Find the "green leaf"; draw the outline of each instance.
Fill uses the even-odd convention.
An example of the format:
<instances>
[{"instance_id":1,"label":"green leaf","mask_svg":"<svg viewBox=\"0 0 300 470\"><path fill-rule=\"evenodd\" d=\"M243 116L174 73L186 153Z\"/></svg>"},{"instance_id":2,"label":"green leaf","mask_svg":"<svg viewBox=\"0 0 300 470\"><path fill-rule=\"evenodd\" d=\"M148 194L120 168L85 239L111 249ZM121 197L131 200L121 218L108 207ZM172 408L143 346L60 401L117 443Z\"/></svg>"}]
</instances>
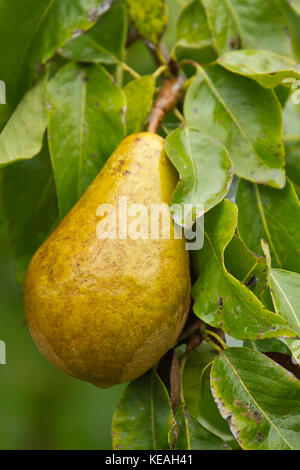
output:
<instances>
[{"instance_id":1,"label":"green leaf","mask_svg":"<svg viewBox=\"0 0 300 470\"><path fill-rule=\"evenodd\" d=\"M220 54L232 49L244 48L267 49L278 53L292 55L291 45L283 16L280 9L274 1L256 0L229 0L225 1L213 0L204 0L203 4L205 8L214 39L216 48Z\"/></svg>"},{"instance_id":2,"label":"green leaf","mask_svg":"<svg viewBox=\"0 0 300 470\"><path fill-rule=\"evenodd\" d=\"M180 407L176 415L176 422L178 426L179 430L179 434L176 446L176 450L222 450L227 449L230 447L218 437L211 433L206 429L195 419L181 406Z\"/></svg>"},{"instance_id":3,"label":"green leaf","mask_svg":"<svg viewBox=\"0 0 300 470\"><path fill-rule=\"evenodd\" d=\"M227 419L233 433L243 449L248 450L300 450L300 417L299 413L300 399L300 382L289 372L259 352L246 348L232 348L223 352L213 365L211 375L211 385L216 402L223 417Z\"/></svg>"},{"instance_id":4,"label":"green leaf","mask_svg":"<svg viewBox=\"0 0 300 470\"><path fill-rule=\"evenodd\" d=\"M282 15L287 25L289 34L291 38L291 43L292 41L294 56L298 62L300 59L300 49L299 45L300 41L300 16L296 13L295 9L290 6L290 1L284 0L277 0L277 3L281 9Z\"/></svg>"},{"instance_id":5,"label":"green leaf","mask_svg":"<svg viewBox=\"0 0 300 470\"><path fill-rule=\"evenodd\" d=\"M300 78L300 65L290 58L270 51L253 49L246 50L240 50L227 52L216 61L226 69L234 73L248 77L256 81L265 88L273 88L277 86L286 78Z\"/></svg>"},{"instance_id":6,"label":"green leaf","mask_svg":"<svg viewBox=\"0 0 300 470\"><path fill-rule=\"evenodd\" d=\"M102 10L100 0L73 0L68 2L55 0L31 0L29 5L27 0L11 0L0 2L0 46L1 52L0 61L1 79L6 82L8 91L8 104L15 104L29 86L43 64L53 56L56 50L63 45L68 38L92 27Z\"/></svg>"},{"instance_id":7,"label":"green leaf","mask_svg":"<svg viewBox=\"0 0 300 470\"><path fill-rule=\"evenodd\" d=\"M177 22L176 35L177 41L175 46L176 48L180 46L185 48L200 49L204 47L210 46L213 44L211 32L208 25L205 10L203 6L199 0L193 0L184 7L179 17Z\"/></svg>"},{"instance_id":8,"label":"green leaf","mask_svg":"<svg viewBox=\"0 0 300 470\"><path fill-rule=\"evenodd\" d=\"M256 341L244 341L244 346L251 349L264 353L271 352L277 352L285 354L290 355L290 353L289 349L285 343L279 339L275 338L271 338L273 339L267 339ZM289 337L286 341L290 341Z\"/></svg>"},{"instance_id":9,"label":"green leaf","mask_svg":"<svg viewBox=\"0 0 300 470\"><path fill-rule=\"evenodd\" d=\"M289 324L296 333L299 338L300 336L300 275L296 273L277 269L270 269L270 281L271 293L277 314L278 313L287 320Z\"/></svg>"},{"instance_id":10,"label":"green leaf","mask_svg":"<svg viewBox=\"0 0 300 470\"><path fill-rule=\"evenodd\" d=\"M239 222L238 229L240 237L244 240L249 249L258 254L262 253L260 242L261 239L265 239L269 245L272 258L272 264L277 267L296 272L300 270L299 254L300 238L299 224L300 212L300 206L294 189L291 183L287 181L285 188L281 190L270 188L260 185L254 185L244 181L240 181L236 199L239 209Z\"/></svg>"},{"instance_id":11,"label":"green leaf","mask_svg":"<svg viewBox=\"0 0 300 470\"><path fill-rule=\"evenodd\" d=\"M226 149L209 136L199 131L185 127L184 129L177 129L167 136L165 148L168 156L180 174L180 181L176 188L172 198L172 204L191 204L193 207L193 220L212 208L217 204L225 197L229 190L232 179L232 164ZM198 204L203 212L197 213L197 206ZM183 219L178 223L184 223Z\"/></svg>"},{"instance_id":12,"label":"green leaf","mask_svg":"<svg viewBox=\"0 0 300 470\"><path fill-rule=\"evenodd\" d=\"M114 414L112 426L113 446L114 449L133 450L160 450L169 449L168 438L169 432L173 425L173 418L170 400L166 389L158 375L153 371L151 371L130 383L126 389Z\"/></svg>"},{"instance_id":13,"label":"green leaf","mask_svg":"<svg viewBox=\"0 0 300 470\"><path fill-rule=\"evenodd\" d=\"M16 261L16 273L17 279L20 283L24 282L26 269L33 254L54 228L58 218L57 204L55 188L50 159L46 139L45 140L41 153L30 160L22 161L9 165L1 170L1 202L5 219L7 232L12 245Z\"/></svg>"},{"instance_id":14,"label":"green leaf","mask_svg":"<svg viewBox=\"0 0 300 470\"><path fill-rule=\"evenodd\" d=\"M296 362L297 363L300 365L300 340L296 339L297 340L288 338L287 337L286 341L290 351L291 351L293 358Z\"/></svg>"},{"instance_id":15,"label":"green leaf","mask_svg":"<svg viewBox=\"0 0 300 470\"><path fill-rule=\"evenodd\" d=\"M147 75L131 81L123 89L126 96L127 102L126 116L127 134L129 135L141 131L151 110L155 86L155 82L152 75Z\"/></svg>"},{"instance_id":16,"label":"green leaf","mask_svg":"<svg viewBox=\"0 0 300 470\"><path fill-rule=\"evenodd\" d=\"M63 48L60 49L60 53L65 57L75 60L86 62L95 62L107 64L114 64L122 60L123 52L127 31L127 18L125 5L120 4L114 4L105 14L101 15L96 24L92 29L77 37L68 41Z\"/></svg>"},{"instance_id":17,"label":"green leaf","mask_svg":"<svg viewBox=\"0 0 300 470\"><path fill-rule=\"evenodd\" d=\"M288 2L290 6L294 9L297 14L300 15L300 0L289 0L289 2Z\"/></svg>"},{"instance_id":18,"label":"green leaf","mask_svg":"<svg viewBox=\"0 0 300 470\"><path fill-rule=\"evenodd\" d=\"M46 76L44 75L31 90L28 91L17 107L0 135L0 167L18 160L29 159L39 153L42 147L43 140L43 136L47 126L46 103Z\"/></svg>"},{"instance_id":19,"label":"green leaf","mask_svg":"<svg viewBox=\"0 0 300 470\"><path fill-rule=\"evenodd\" d=\"M219 431L220 423L220 417L215 404L211 407L211 402L202 400L203 397L202 392L203 382L202 377L208 365L215 359L216 355L215 351L207 344L203 344L197 350L198 354L194 351L183 357L180 368L181 370L181 384L180 403L175 416L176 425L174 430L176 434L175 445L175 450L223 450L229 446L223 440L215 434L209 431L209 427L205 427L201 424L201 420L206 424L207 417L214 421L210 426L213 430L217 429L221 435L227 437L226 430L226 425ZM194 358L196 353L196 365L192 360L192 372L194 372L193 380L194 388L190 388L190 362L187 366L191 353ZM205 413L203 418L198 406L200 402L203 405L210 407L208 414ZM189 392L198 398L196 406L190 403L189 396ZM195 417L192 416L190 411L187 407L188 404L195 413ZM195 377L198 377L198 381L195 385ZM199 422L197 418L202 418ZM185 401L188 396L188 402ZM225 428L225 432L221 431ZM186 367L188 369L186 374ZM217 423L215 421L217 416Z\"/></svg>"},{"instance_id":20,"label":"green leaf","mask_svg":"<svg viewBox=\"0 0 300 470\"><path fill-rule=\"evenodd\" d=\"M299 87L295 87L292 93L290 98L285 105L283 110L284 136L286 139L287 137L289 141L296 140L300 137L300 111L299 102L297 105L298 100L300 97ZM295 99L295 103L291 100L294 98Z\"/></svg>"},{"instance_id":21,"label":"green leaf","mask_svg":"<svg viewBox=\"0 0 300 470\"><path fill-rule=\"evenodd\" d=\"M262 256L257 255L249 250L241 239L235 234L225 250L224 257L224 262L227 270L237 279L247 286L251 290L254 292L257 297L261 296L267 285L268 281L267 277L268 273L266 262Z\"/></svg>"},{"instance_id":22,"label":"green leaf","mask_svg":"<svg viewBox=\"0 0 300 470\"><path fill-rule=\"evenodd\" d=\"M273 90L269 90L262 87L253 80L231 73L219 66L210 66L205 69L200 68L200 72L189 88L185 98L184 109L187 125L205 132L221 142L228 150L233 162L235 174L254 182L258 182L281 188L285 184L284 161L284 148L283 144L281 107Z\"/></svg>"},{"instance_id":23,"label":"green leaf","mask_svg":"<svg viewBox=\"0 0 300 470\"><path fill-rule=\"evenodd\" d=\"M285 320L278 315L266 309L256 296L243 284L232 276L226 269L224 263L224 251L234 234L237 223L237 207L228 200L225 200L205 215L205 239L204 248L194 253L192 258L194 270L198 276L197 281L193 287L192 294L195 299L194 308L195 314L204 321L212 326L221 328L228 334L238 339L259 339L282 336L293 336L293 332L289 329Z\"/></svg>"},{"instance_id":24,"label":"green leaf","mask_svg":"<svg viewBox=\"0 0 300 470\"><path fill-rule=\"evenodd\" d=\"M126 103L124 93L114 82L111 76L102 68L96 65L92 65L86 68L70 63L63 67L49 83L48 92L49 138L49 143L57 190L60 217L62 217L69 211L101 169L104 163L118 144L125 134L124 115Z\"/></svg>"},{"instance_id":25,"label":"green leaf","mask_svg":"<svg viewBox=\"0 0 300 470\"><path fill-rule=\"evenodd\" d=\"M299 197L300 197L300 121L300 108L299 104L300 100L300 91L298 86L292 85L292 90L291 97L286 104L283 111L285 149L286 151L286 172L288 177L294 184Z\"/></svg>"},{"instance_id":26,"label":"green leaf","mask_svg":"<svg viewBox=\"0 0 300 470\"><path fill-rule=\"evenodd\" d=\"M161 37L165 30L168 20L168 10L164 0L143 0L142 2L139 0L126 0L127 5L130 17L141 36L148 41L155 45L159 43Z\"/></svg>"},{"instance_id":27,"label":"green leaf","mask_svg":"<svg viewBox=\"0 0 300 470\"><path fill-rule=\"evenodd\" d=\"M293 183L299 199L300 197L300 136L299 141L291 142L286 143L285 147L286 149L286 158L287 162L286 173L289 178Z\"/></svg>"},{"instance_id":28,"label":"green leaf","mask_svg":"<svg viewBox=\"0 0 300 470\"><path fill-rule=\"evenodd\" d=\"M216 350L207 343L203 342L198 348L188 353L184 366L182 374L182 390L185 403L188 413L192 416L206 429L224 441L230 441L233 437L229 429L227 424L221 417L213 398L210 387L210 366L217 356Z\"/></svg>"}]
</instances>

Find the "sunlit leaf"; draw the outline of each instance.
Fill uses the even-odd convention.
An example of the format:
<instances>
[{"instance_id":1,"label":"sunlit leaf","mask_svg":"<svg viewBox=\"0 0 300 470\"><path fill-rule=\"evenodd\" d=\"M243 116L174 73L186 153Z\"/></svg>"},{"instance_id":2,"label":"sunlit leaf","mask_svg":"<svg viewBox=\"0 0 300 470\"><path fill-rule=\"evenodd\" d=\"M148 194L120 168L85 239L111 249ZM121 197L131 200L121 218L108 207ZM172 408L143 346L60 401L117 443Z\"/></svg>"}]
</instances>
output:
<instances>
[{"instance_id":1,"label":"sunlit leaf","mask_svg":"<svg viewBox=\"0 0 300 470\"><path fill-rule=\"evenodd\" d=\"M300 365L300 341L299 339L295 339L287 338L286 341L290 351L293 357L293 360Z\"/></svg>"},{"instance_id":2,"label":"sunlit leaf","mask_svg":"<svg viewBox=\"0 0 300 470\"><path fill-rule=\"evenodd\" d=\"M300 0L289 0L289 2L290 6L294 9L297 14L300 15Z\"/></svg>"},{"instance_id":3,"label":"sunlit leaf","mask_svg":"<svg viewBox=\"0 0 300 470\"><path fill-rule=\"evenodd\" d=\"M112 427L113 445L113 449L138 450L160 450L169 449L168 435L173 425L173 418L171 406L167 391L161 380L154 371L151 371L132 382L128 385L114 414Z\"/></svg>"},{"instance_id":4,"label":"sunlit leaf","mask_svg":"<svg viewBox=\"0 0 300 470\"><path fill-rule=\"evenodd\" d=\"M125 97L123 92L104 69L96 65L85 68L71 62L61 69L49 83L47 104L49 119L49 143L57 190L60 216L64 216L76 202L100 170L107 159L123 137L125 132L124 118L125 108Z\"/></svg>"},{"instance_id":5,"label":"sunlit leaf","mask_svg":"<svg viewBox=\"0 0 300 470\"><path fill-rule=\"evenodd\" d=\"M205 217L204 229L205 233L205 240L203 249L193 253L192 259L194 268L198 277L192 292L195 300L194 311L197 316L212 326L221 328L228 334L238 339L252 339L252 340L282 336L292 337L293 333L289 328L286 321L278 315L267 310L253 292L238 280L233 277L226 269L224 263L224 251L234 234L237 224L237 206L226 199L209 212Z\"/></svg>"},{"instance_id":6,"label":"sunlit leaf","mask_svg":"<svg viewBox=\"0 0 300 470\"><path fill-rule=\"evenodd\" d=\"M270 282L271 292L275 307L277 312L285 318L298 336L300 338L300 274L292 272L276 269L270 269Z\"/></svg>"},{"instance_id":7,"label":"sunlit leaf","mask_svg":"<svg viewBox=\"0 0 300 470\"><path fill-rule=\"evenodd\" d=\"M231 72L239 74L253 79L266 88L273 88L279 85L285 78L293 78L300 79L300 65L290 58L286 56L269 51L253 49L243 50L231 51L226 53L218 59L218 63Z\"/></svg>"},{"instance_id":8,"label":"sunlit leaf","mask_svg":"<svg viewBox=\"0 0 300 470\"><path fill-rule=\"evenodd\" d=\"M212 138L199 131L185 127L186 128L176 130L167 136L165 148L168 155L173 164L177 169L180 175L180 182L175 190L172 200L172 204L191 204L193 207L193 220L202 213L197 212L197 204L205 212L209 210L217 204L225 197L229 190L232 179L232 164L226 149ZM180 220L179 223L184 223L184 220Z\"/></svg>"},{"instance_id":9,"label":"sunlit leaf","mask_svg":"<svg viewBox=\"0 0 300 470\"><path fill-rule=\"evenodd\" d=\"M233 433L243 449L248 450L300 450L300 416L299 412L300 400L300 382L289 372L259 352L246 348L232 348L225 351L217 358L212 367L211 378L211 384L215 400L223 417L227 419Z\"/></svg>"},{"instance_id":10,"label":"sunlit leaf","mask_svg":"<svg viewBox=\"0 0 300 470\"><path fill-rule=\"evenodd\" d=\"M284 163L284 153L281 110L278 100L273 91L264 88L251 79L234 74L218 66L209 66L205 70L201 67L198 75L189 88L185 98L184 109L186 121L188 126L205 132L221 142L227 149L233 162L235 174L246 179L276 187L283 187L285 182Z\"/></svg>"},{"instance_id":11,"label":"sunlit leaf","mask_svg":"<svg viewBox=\"0 0 300 470\"><path fill-rule=\"evenodd\" d=\"M0 135L0 166L19 160L29 159L39 153L42 147L44 133L47 126L46 103L46 75L37 82L37 83L23 98L3 130Z\"/></svg>"}]
</instances>

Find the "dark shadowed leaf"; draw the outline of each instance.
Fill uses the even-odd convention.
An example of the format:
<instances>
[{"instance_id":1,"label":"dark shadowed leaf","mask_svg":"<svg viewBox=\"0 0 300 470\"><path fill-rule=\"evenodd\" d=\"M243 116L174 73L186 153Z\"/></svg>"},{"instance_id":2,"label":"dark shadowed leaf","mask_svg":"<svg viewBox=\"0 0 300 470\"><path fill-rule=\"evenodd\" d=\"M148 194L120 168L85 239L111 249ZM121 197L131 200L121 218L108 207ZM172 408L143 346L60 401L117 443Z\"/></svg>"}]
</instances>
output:
<instances>
[{"instance_id":1,"label":"dark shadowed leaf","mask_svg":"<svg viewBox=\"0 0 300 470\"><path fill-rule=\"evenodd\" d=\"M289 372L259 352L246 348L232 348L225 351L217 358L212 367L211 378L211 384L215 400L223 417L227 419L233 433L243 449L250 450L300 450L300 417L299 413L300 399L300 382Z\"/></svg>"},{"instance_id":2,"label":"dark shadowed leaf","mask_svg":"<svg viewBox=\"0 0 300 470\"><path fill-rule=\"evenodd\" d=\"M154 92L155 86L155 82L152 75L145 75L145 76L131 81L123 89L126 96L127 102L126 116L127 134L129 135L142 130L146 120L150 114Z\"/></svg>"},{"instance_id":3,"label":"dark shadowed leaf","mask_svg":"<svg viewBox=\"0 0 300 470\"><path fill-rule=\"evenodd\" d=\"M213 434L206 429L181 406L176 415L176 424L177 424L179 433L175 449L178 450L229 450L229 445Z\"/></svg>"},{"instance_id":4,"label":"dark shadowed leaf","mask_svg":"<svg viewBox=\"0 0 300 470\"><path fill-rule=\"evenodd\" d=\"M168 435L173 425L173 418L171 406L167 391L161 380L154 370L150 372L130 383L126 389L114 414L112 427L113 445L113 449L138 450L160 450L169 449Z\"/></svg>"},{"instance_id":5,"label":"dark shadowed leaf","mask_svg":"<svg viewBox=\"0 0 300 470\"><path fill-rule=\"evenodd\" d=\"M184 7L177 21L175 50L181 47L185 49L201 49L209 46L213 46L213 41L211 32L207 20L204 7L199 0L194 0Z\"/></svg>"},{"instance_id":6,"label":"dark shadowed leaf","mask_svg":"<svg viewBox=\"0 0 300 470\"><path fill-rule=\"evenodd\" d=\"M43 138L47 125L46 102L46 75L37 82L37 83L23 98L5 126L0 135L0 166L8 164L18 160L29 159L38 154L42 148Z\"/></svg>"},{"instance_id":7,"label":"dark shadowed leaf","mask_svg":"<svg viewBox=\"0 0 300 470\"><path fill-rule=\"evenodd\" d=\"M198 129L211 135L225 145L233 162L235 174L251 181L267 184L276 187L283 187L285 182L284 163L284 151L282 129L282 120L280 104L273 90L265 89L251 79L234 74L218 66L209 66L205 70L201 67L198 75L188 90L185 100L184 109L187 125L192 128Z\"/></svg>"},{"instance_id":8,"label":"dark shadowed leaf","mask_svg":"<svg viewBox=\"0 0 300 470\"><path fill-rule=\"evenodd\" d=\"M287 346L284 342L279 339L275 338L271 338L273 339L267 339L256 341L244 341L244 346L248 348L256 350L263 353L270 352L277 352L286 354L290 354L289 348Z\"/></svg>"},{"instance_id":9,"label":"dark shadowed leaf","mask_svg":"<svg viewBox=\"0 0 300 470\"><path fill-rule=\"evenodd\" d=\"M192 292L195 300L194 309L195 314L204 321L212 326L221 328L228 334L238 339L259 339L282 336L292 337L293 333L289 328L286 321L278 315L266 309L254 293L227 271L224 264L224 251L234 234L237 224L237 206L226 199L205 216L204 232L205 240L203 249L193 253L192 262L198 277Z\"/></svg>"},{"instance_id":10,"label":"dark shadowed leaf","mask_svg":"<svg viewBox=\"0 0 300 470\"><path fill-rule=\"evenodd\" d=\"M29 4L23 0L10 0L0 2L0 46L1 52L0 61L1 79L6 82L8 91L8 102L13 105L17 102L19 97L23 94L39 71L41 66L53 55L57 49L63 45L68 38L92 27L102 10L102 6L100 0L74 0L70 1L46 0L31 0ZM104 7L107 2L103 1Z\"/></svg>"},{"instance_id":11,"label":"dark shadowed leaf","mask_svg":"<svg viewBox=\"0 0 300 470\"><path fill-rule=\"evenodd\" d=\"M165 147L167 154L179 173L181 178L179 183L173 195L172 204L192 204L192 219L209 210L217 204L225 197L229 190L232 179L232 164L226 149L212 138L199 131L185 127L186 128L176 130L167 136ZM197 210L197 205L200 205L200 214ZM182 218L178 223L185 223Z\"/></svg>"},{"instance_id":12,"label":"dark shadowed leaf","mask_svg":"<svg viewBox=\"0 0 300 470\"><path fill-rule=\"evenodd\" d=\"M230 441L233 437L226 422L222 419L212 396L210 385L210 366L217 356L216 350L207 343L202 343L198 348L188 353L184 366L182 376L182 383L184 400L188 413L194 417L203 427L220 438L224 441Z\"/></svg>"},{"instance_id":13,"label":"dark shadowed leaf","mask_svg":"<svg viewBox=\"0 0 300 470\"><path fill-rule=\"evenodd\" d=\"M263 257L251 252L240 238L235 234L225 250L224 262L227 270L237 279L247 286L251 290L254 292L257 297L260 297L267 285L267 276L268 272L266 262Z\"/></svg>"},{"instance_id":14,"label":"dark shadowed leaf","mask_svg":"<svg viewBox=\"0 0 300 470\"><path fill-rule=\"evenodd\" d=\"M281 190L270 188L260 185L254 185L245 181L240 181L236 199L239 209L239 221L238 228L240 236L244 241L250 250L258 254L262 253L260 245L260 239L266 240L270 248L273 266L297 272L300 271L299 249L300 243L300 207L298 199L292 184L288 180L285 187Z\"/></svg>"},{"instance_id":15,"label":"dark shadowed leaf","mask_svg":"<svg viewBox=\"0 0 300 470\"><path fill-rule=\"evenodd\" d=\"M231 49L246 48L266 49L283 54L287 54L291 55L292 51L291 45L286 28L286 24L280 9L274 0L267 1L263 0L232 0L228 1L212 0L201 0L205 7L217 50L221 54Z\"/></svg>"},{"instance_id":16,"label":"dark shadowed leaf","mask_svg":"<svg viewBox=\"0 0 300 470\"><path fill-rule=\"evenodd\" d=\"M125 95L119 86L115 84L111 76L102 68L96 65L92 65L87 68L71 63L63 67L49 83L47 104L49 119L49 143L57 190L60 216L64 216L76 202L100 170L107 159L123 137L125 132L124 118L125 108Z\"/></svg>"},{"instance_id":17,"label":"dark shadowed leaf","mask_svg":"<svg viewBox=\"0 0 300 470\"><path fill-rule=\"evenodd\" d=\"M8 236L11 242L16 260L16 272L17 280L21 283L23 282L26 270L31 257L37 249L54 228L58 218L56 194L53 176L46 140L46 138L42 150L39 155L30 160L22 161L9 165L1 170L1 202L5 219Z\"/></svg>"},{"instance_id":18,"label":"dark shadowed leaf","mask_svg":"<svg viewBox=\"0 0 300 470\"><path fill-rule=\"evenodd\" d=\"M114 4L105 14L101 15L96 24L92 29L79 36L67 41L64 47L60 49L60 53L66 58L87 62L95 62L107 64L112 64L116 63L122 59L123 52L127 31L127 16L125 6L121 4Z\"/></svg>"},{"instance_id":19,"label":"dark shadowed leaf","mask_svg":"<svg viewBox=\"0 0 300 470\"><path fill-rule=\"evenodd\" d=\"M201 413L196 413L195 418L191 415L190 411L187 407L186 398L186 393L189 394L190 377L188 373L184 381L184 371L186 367L186 362L191 353L187 357L183 357L181 364L182 381L181 386L181 402L179 407L175 416L177 436L175 443L175 449L180 450L222 450L230 448L223 440L215 434L211 432L206 428L197 420ZM198 384L198 404L201 400L202 388L202 375L205 369L215 358L215 353L208 347L201 345L201 351L205 354L200 365L198 356L198 369L193 369L196 375L192 378L198 377L198 381L196 381L196 390ZM214 428L215 422L210 426ZM200 407L196 406L198 412ZM214 413L211 414L215 418ZM226 435L226 431L222 435ZM219 423L217 420L217 426Z\"/></svg>"},{"instance_id":20,"label":"dark shadowed leaf","mask_svg":"<svg viewBox=\"0 0 300 470\"><path fill-rule=\"evenodd\" d=\"M299 338L300 338L300 274L278 269L270 269L270 284L273 301L277 312L286 319Z\"/></svg>"},{"instance_id":21,"label":"dark shadowed leaf","mask_svg":"<svg viewBox=\"0 0 300 470\"><path fill-rule=\"evenodd\" d=\"M168 11L166 6L164 0L143 0L142 2L139 0L126 0L127 5L130 17L141 36L145 39L153 44L158 44L168 22Z\"/></svg>"},{"instance_id":22,"label":"dark shadowed leaf","mask_svg":"<svg viewBox=\"0 0 300 470\"><path fill-rule=\"evenodd\" d=\"M256 81L261 85L267 88L273 88L277 86L286 78L300 78L300 65L298 64L291 58L269 51L253 49L243 50L231 51L226 53L218 59L218 63L231 72L239 74L250 78Z\"/></svg>"},{"instance_id":23,"label":"dark shadowed leaf","mask_svg":"<svg viewBox=\"0 0 300 470\"><path fill-rule=\"evenodd\" d=\"M292 359L289 351L288 354L287 354L279 352L269 352L265 355L270 358L278 364L280 365L288 371L292 373L299 381L300 379L300 368L296 361L295 362L293 357Z\"/></svg>"}]
</instances>

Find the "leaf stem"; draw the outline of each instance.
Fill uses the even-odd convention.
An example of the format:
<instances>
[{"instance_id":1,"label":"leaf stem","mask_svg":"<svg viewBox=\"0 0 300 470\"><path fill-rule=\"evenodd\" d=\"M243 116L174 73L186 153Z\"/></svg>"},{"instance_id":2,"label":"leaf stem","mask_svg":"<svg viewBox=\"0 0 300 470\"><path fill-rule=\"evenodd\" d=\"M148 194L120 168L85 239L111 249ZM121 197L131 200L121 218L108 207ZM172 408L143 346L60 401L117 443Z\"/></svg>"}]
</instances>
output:
<instances>
[{"instance_id":1,"label":"leaf stem","mask_svg":"<svg viewBox=\"0 0 300 470\"><path fill-rule=\"evenodd\" d=\"M165 64L163 65L162 65L155 70L155 72L153 72L152 76L155 81L162 73L164 73L167 69L168 71L168 66L169 65Z\"/></svg>"},{"instance_id":2,"label":"leaf stem","mask_svg":"<svg viewBox=\"0 0 300 470\"><path fill-rule=\"evenodd\" d=\"M178 108L174 108L173 111L174 114L183 125L186 126L186 123L184 117L180 111L179 112Z\"/></svg>"},{"instance_id":3,"label":"leaf stem","mask_svg":"<svg viewBox=\"0 0 300 470\"><path fill-rule=\"evenodd\" d=\"M139 74L128 65L125 63L121 61L120 60L119 64L122 69L127 72L134 78L136 79L141 78L141 75Z\"/></svg>"},{"instance_id":4,"label":"leaf stem","mask_svg":"<svg viewBox=\"0 0 300 470\"><path fill-rule=\"evenodd\" d=\"M220 336L213 331L212 330L204 329L204 332L208 335L214 337L221 345L224 350L228 349L226 344L220 337Z\"/></svg>"}]
</instances>

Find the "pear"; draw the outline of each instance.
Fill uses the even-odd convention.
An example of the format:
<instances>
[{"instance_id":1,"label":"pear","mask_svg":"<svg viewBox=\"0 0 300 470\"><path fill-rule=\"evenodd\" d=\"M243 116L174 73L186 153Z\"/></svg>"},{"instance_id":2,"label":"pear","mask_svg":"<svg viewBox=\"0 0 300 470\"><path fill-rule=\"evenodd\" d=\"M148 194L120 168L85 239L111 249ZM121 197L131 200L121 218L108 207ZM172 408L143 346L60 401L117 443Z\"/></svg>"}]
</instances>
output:
<instances>
[{"instance_id":1,"label":"pear","mask_svg":"<svg viewBox=\"0 0 300 470\"><path fill-rule=\"evenodd\" d=\"M104 388L135 379L145 373L174 345L184 325L190 307L190 280L188 252L185 247L185 240L174 237L174 225L169 211L171 234L169 239L161 237L151 240L150 227L144 229L143 238L119 236L120 221L116 218L116 238L99 238L99 224L106 219L98 208L102 204L109 204L119 210L120 198L127 196L127 205L142 204L151 212L151 204L168 204L178 180L178 174L164 153L164 139L153 133L145 132L132 135L124 139L108 160L101 171L77 203L32 258L26 275L25 290L25 307L27 321L33 338L41 353L52 363L70 375Z\"/></svg>"}]
</instances>

